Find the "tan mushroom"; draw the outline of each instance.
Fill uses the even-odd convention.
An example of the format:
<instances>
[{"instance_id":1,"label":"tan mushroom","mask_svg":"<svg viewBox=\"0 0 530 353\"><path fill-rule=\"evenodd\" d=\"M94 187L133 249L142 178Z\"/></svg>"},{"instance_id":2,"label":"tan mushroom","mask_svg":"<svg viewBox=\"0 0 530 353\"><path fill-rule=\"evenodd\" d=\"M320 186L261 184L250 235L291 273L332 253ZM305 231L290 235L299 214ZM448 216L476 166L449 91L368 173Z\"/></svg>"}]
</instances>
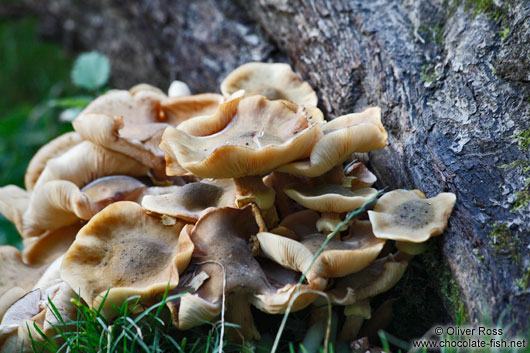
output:
<instances>
[{"instance_id":1,"label":"tan mushroom","mask_svg":"<svg viewBox=\"0 0 530 353\"><path fill-rule=\"evenodd\" d=\"M389 239L414 243L419 243L424 242L431 237L441 234L447 225L448 220L456 200L456 196L452 193L440 193L435 197L427 199L425 195L419 190L414 190L410 191L401 189L389 192L382 196L377 202L373 211L368 212L375 236L382 239Z\"/></svg>"},{"instance_id":2,"label":"tan mushroom","mask_svg":"<svg viewBox=\"0 0 530 353\"><path fill-rule=\"evenodd\" d=\"M376 260L361 271L341 278L337 279L333 288L326 292L333 304L342 305L350 305L362 300L373 297L386 291L393 287L403 275L407 267L408 262L404 260L398 261L391 255Z\"/></svg>"},{"instance_id":3,"label":"tan mushroom","mask_svg":"<svg viewBox=\"0 0 530 353\"><path fill-rule=\"evenodd\" d=\"M0 188L0 214L4 215L9 221L13 223L20 234L23 234L24 230L23 223L23 215L26 211L30 202L30 193L15 185L8 185Z\"/></svg>"},{"instance_id":4,"label":"tan mushroom","mask_svg":"<svg viewBox=\"0 0 530 353\"><path fill-rule=\"evenodd\" d=\"M95 180L104 176L115 175L142 176L147 175L148 168L136 161L120 153L114 152L94 144L88 141L84 141L70 149L58 157L49 160L47 164L36 183L35 188L40 185L52 180L64 180L69 181L80 187L82 187Z\"/></svg>"},{"instance_id":5,"label":"tan mushroom","mask_svg":"<svg viewBox=\"0 0 530 353\"><path fill-rule=\"evenodd\" d=\"M344 172L346 178L343 182L343 186L351 188L352 190L369 187L373 185L377 181L377 177L361 162L355 161L345 167Z\"/></svg>"},{"instance_id":6,"label":"tan mushroom","mask_svg":"<svg viewBox=\"0 0 530 353\"><path fill-rule=\"evenodd\" d=\"M380 108L375 107L368 109L361 113L350 114L339 117L322 125L322 131L324 135L314 146L308 159L287 164L277 170L287 173L315 177L319 176L330 170L335 166L344 162L355 152L368 152L372 150L382 148L386 146L388 135L380 121Z\"/></svg>"},{"instance_id":7,"label":"tan mushroom","mask_svg":"<svg viewBox=\"0 0 530 353\"><path fill-rule=\"evenodd\" d=\"M285 194L284 190L287 185L294 184L305 183L303 184L309 183L307 178L297 176L279 172L275 171L267 175L263 180L266 185L274 189L276 195L275 198L275 204L281 217L284 218L293 213L300 210L300 206Z\"/></svg>"},{"instance_id":8,"label":"tan mushroom","mask_svg":"<svg viewBox=\"0 0 530 353\"><path fill-rule=\"evenodd\" d=\"M206 116L214 114L223 100L223 97L217 94L211 93L205 93L204 94L177 96L169 97L161 101L161 106L165 113L166 117L165 122L172 126L176 126L185 121L191 118L199 116Z\"/></svg>"},{"instance_id":9,"label":"tan mushroom","mask_svg":"<svg viewBox=\"0 0 530 353\"><path fill-rule=\"evenodd\" d=\"M106 295L103 308L109 317L113 315L112 305L120 306L129 296L138 295L145 301L163 294L167 287L172 288L178 284L179 275L189 263L194 246L184 232L178 236L184 224L180 222L170 226L164 225L160 219L147 215L145 210L135 202L121 201L109 205L90 220L80 231L64 258L60 276L90 305L98 306Z\"/></svg>"},{"instance_id":10,"label":"tan mushroom","mask_svg":"<svg viewBox=\"0 0 530 353\"><path fill-rule=\"evenodd\" d=\"M254 62L240 66L226 77L221 84L221 91L225 96L229 96L235 92L244 89L247 96L256 95L261 95L266 97L271 100L287 100L299 104L311 106L316 106L318 102L316 94L309 84L303 81L294 73L289 65L281 63L266 63Z\"/></svg>"},{"instance_id":11,"label":"tan mushroom","mask_svg":"<svg viewBox=\"0 0 530 353\"><path fill-rule=\"evenodd\" d=\"M179 129L167 128L164 134L161 147L166 153L166 158L175 157L182 168L200 177L224 178L262 175L288 162L308 156L313 145L320 136L320 126L309 122L304 108L285 101L269 101L261 96L253 96L241 100L237 106L229 112L222 113L223 123L220 130L212 135L204 136L192 136ZM173 170L165 170L170 175Z\"/></svg>"},{"instance_id":12,"label":"tan mushroom","mask_svg":"<svg viewBox=\"0 0 530 353\"><path fill-rule=\"evenodd\" d=\"M188 86L185 82L177 80L173 80L175 81L172 81L168 89L168 96L170 97L174 97L191 95L191 92Z\"/></svg>"},{"instance_id":13,"label":"tan mushroom","mask_svg":"<svg viewBox=\"0 0 530 353\"><path fill-rule=\"evenodd\" d=\"M385 242L368 233L362 236L352 237L346 241L342 241L337 238L332 239L327 245L326 249L318 257L310 268L312 259L327 238L324 234L303 234L298 242L272 233L262 232L257 235L261 250L267 257L290 269L305 273L310 283L313 278L341 277L361 270L369 265L372 261L376 259L383 247Z\"/></svg>"},{"instance_id":14,"label":"tan mushroom","mask_svg":"<svg viewBox=\"0 0 530 353\"><path fill-rule=\"evenodd\" d=\"M24 179L26 188L29 191L33 190L34 185L50 159L60 156L70 149L83 141L80 135L75 132L68 132L54 139L39 149L35 155L32 158L27 168Z\"/></svg>"},{"instance_id":15,"label":"tan mushroom","mask_svg":"<svg viewBox=\"0 0 530 353\"><path fill-rule=\"evenodd\" d=\"M36 282L37 282L46 268L46 266L40 266L26 265L22 260L20 252L15 248L11 246L0 246L0 262L2 270L2 276L0 276L0 297L2 295L12 288L19 287L27 291L31 290Z\"/></svg>"}]
</instances>

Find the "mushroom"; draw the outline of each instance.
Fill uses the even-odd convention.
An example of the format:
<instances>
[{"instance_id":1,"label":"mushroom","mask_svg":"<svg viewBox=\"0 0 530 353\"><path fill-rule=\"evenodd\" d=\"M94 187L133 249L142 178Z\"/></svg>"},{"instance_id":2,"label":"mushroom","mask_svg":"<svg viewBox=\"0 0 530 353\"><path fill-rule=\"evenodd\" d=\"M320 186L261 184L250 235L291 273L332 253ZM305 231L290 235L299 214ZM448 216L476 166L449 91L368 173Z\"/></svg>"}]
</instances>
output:
<instances>
[{"instance_id":1,"label":"mushroom","mask_svg":"<svg viewBox=\"0 0 530 353\"><path fill-rule=\"evenodd\" d=\"M173 288L178 284L179 275L188 265L193 249L193 245L185 233L181 233L184 223L178 222L169 226L164 225L158 218L147 215L145 210L135 202L121 201L109 205L90 220L78 233L76 239L65 255L61 270L61 277L90 305L99 306L106 296L103 309L108 316L113 316L112 305L120 306L130 295L139 295L143 301L162 295L167 287Z\"/></svg>"},{"instance_id":2,"label":"mushroom","mask_svg":"<svg viewBox=\"0 0 530 353\"><path fill-rule=\"evenodd\" d=\"M349 342L357 338L359 332L364 321L371 318L371 309L369 299L365 299L354 303L345 307L344 312L346 318L341 330L338 335L338 339L340 340Z\"/></svg>"},{"instance_id":3,"label":"mushroom","mask_svg":"<svg viewBox=\"0 0 530 353\"><path fill-rule=\"evenodd\" d=\"M46 266L36 266L24 264L20 253L17 249L11 246L0 246L0 262L3 274L0 278L0 296L10 289L16 286L23 288L25 290L29 291L41 276L44 271Z\"/></svg>"},{"instance_id":4,"label":"mushroom","mask_svg":"<svg viewBox=\"0 0 530 353\"><path fill-rule=\"evenodd\" d=\"M24 230L23 223L23 215L26 211L30 202L30 193L15 185L8 185L0 188L0 214L4 215L8 220L14 224L18 232L22 234Z\"/></svg>"},{"instance_id":5,"label":"mushroom","mask_svg":"<svg viewBox=\"0 0 530 353\"><path fill-rule=\"evenodd\" d=\"M286 186L290 184L301 183L310 183L306 178L279 172L274 171L263 178L264 184L274 189L276 195L275 198L275 204L282 219L298 210L297 207L300 208L294 201L285 194L284 190Z\"/></svg>"},{"instance_id":6,"label":"mushroom","mask_svg":"<svg viewBox=\"0 0 530 353\"><path fill-rule=\"evenodd\" d=\"M324 136L318 140L314 146L308 159L294 162L281 166L278 170L282 172L301 175L309 177L316 177L321 175L333 168L333 167L346 161L355 152L368 152L372 150L385 147L387 142L388 135L381 123L380 112L380 108L374 107L365 110L361 113L348 114L334 119L321 125Z\"/></svg>"},{"instance_id":7,"label":"mushroom","mask_svg":"<svg viewBox=\"0 0 530 353\"><path fill-rule=\"evenodd\" d=\"M73 242L78 232L86 222L78 221L70 225L53 230L48 230L38 236L27 237L23 239L23 243L24 247L22 251L22 258L25 263L33 265L42 265L50 263L65 253Z\"/></svg>"},{"instance_id":8,"label":"mushroom","mask_svg":"<svg viewBox=\"0 0 530 353\"><path fill-rule=\"evenodd\" d=\"M177 80L173 80L175 81L172 81L168 89L168 96L170 97L174 97L191 95L191 92L188 86L185 82Z\"/></svg>"},{"instance_id":9,"label":"mushroom","mask_svg":"<svg viewBox=\"0 0 530 353\"><path fill-rule=\"evenodd\" d=\"M98 178L111 175L116 175L143 176L147 174L147 167L132 159L124 155L104 148L94 144L89 141L84 141L70 149L58 157L49 160L46 166L37 181L35 188L51 180L64 180L69 181L80 187L84 186Z\"/></svg>"},{"instance_id":10,"label":"mushroom","mask_svg":"<svg viewBox=\"0 0 530 353\"><path fill-rule=\"evenodd\" d=\"M344 168L344 173L346 177L343 182L343 186L351 188L353 190L372 186L377 180L377 177L361 162L353 161Z\"/></svg>"},{"instance_id":11,"label":"mushroom","mask_svg":"<svg viewBox=\"0 0 530 353\"><path fill-rule=\"evenodd\" d=\"M287 100L301 105L316 106L318 102L316 94L309 84L303 81L294 73L289 65L281 63L266 63L254 62L240 66L226 77L221 84L221 91L225 96L229 96L235 92L241 90L245 90L246 96L257 95L261 95L266 97L270 100Z\"/></svg>"},{"instance_id":12,"label":"mushroom","mask_svg":"<svg viewBox=\"0 0 530 353\"><path fill-rule=\"evenodd\" d=\"M456 200L456 196L452 193L440 193L435 197L427 199L425 195L419 190L413 190L411 191L399 189L387 193L378 200L373 211L368 212L375 236L382 239L389 239L413 243L419 243L424 242L431 237L441 234L447 225L448 220ZM414 245L410 244L409 248Z\"/></svg>"},{"instance_id":13,"label":"mushroom","mask_svg":"<svg viewBox=\"0 0 530 353\"><path fill-rule=\"evenodd\" d=\"M327 237L318 233L301 235L299 241L294 240L271 233L261 232L257 236L261 249L265 256L279 263L286 268L305 273L309 281L316 278L342 277L361 270L369 265L378 255L382 249L385 242L368 233L362 236L352 237L345 242L334 238L327 244L327 248L318 256L314 263L310 266L314 256L319 250Z\"/></svg>"},{"instance_id":14,"label":"mushroom","mask_svg":"<svg viewBox=\"0 0 530 353\"><path fill-rule=\"evenodd\" d=\"M158 195L147 195L142 198L142 205L147 211L166 215L184 220L188 222L195 222L211 208L231 207L235 207L236 191L236 187L232 179L217 179L215 180L205 180L198 182L190 183L183 186L175 186L171 187L171 192Z\"/></svg>"},{"instance_id":15,"label":"mushroom","mask_svg":"<svg viewBox=\"0 0 530 353\"><path fill-rule=\"evenodd\" d=\"M184 294L179 300L168 304L173 316L173 323L180 329L186 329L202 323L202 320L212 320L221 310L223 297L230 298L228 309L235 312L228 313L227 316L245 324L242 334L250 338L257 338L259 335L254 327L249 307L250 296L255 293L262 293L272 288L259 264L252 255L251 249L252 243L250 237L260 231L250 204L240 209L226 207L222 208L212 209L204 214L192 229L190 237L195 245L193 264L197 266L197 271L206 273L208 278L196 291Z\"/></svg>"},{"instance_id":16,"label":"mushroom","mask_svg":"<svg viewBox=\"0 0 530 353\"><path fill-rule=\"evenodd\" d=\"M32 158L26 170L24 182L25 182L25 186L28 191L32 190L39 177L46 166L48 160L60 156L70 149L83 141L80 135L75 132L68 132L63 134L49 142L38 150L37 152Z\"/></svg>"},{"instance_id":17,"label":"mushroom","mask_svg":"<svg viewBox=\"0 0 530 353\"><path fill-rule=\"evenodd\" d=\"M222 119L218 120L221 128L218 132L207 136L193 136L179 129L168 127L164 133L161 146L166 153L166 158L176 158L179 165L184 169L199 177L226 178L233 178L256 175L262 175L282 165L297 159L308 156L313 145L320 136L320 126L309 122L304 107L285 101L269 101L260 95L241 99L238 105L221 114ZM167 169L166 174L172 174L173 170ZM226 109L220 106L220 110Z\"/></svg>"},{"instance_id":18,"label":"mushroom","mask_svg":"<svg viewBox=\"0 0 530 353\"><path fill-rule=\"evenodd\" d=\"M296 185L289 185L283 190L287 195L303 206L313 210L322 212L322 216L317 223L317 229L322 232L329 233L333 231L342 221L339 214L357 209L376 195L377 190L372 188L365 188L354 190L353 191L337 184L322 184L314 186L307 184L298 184ZM347 230L345 225L340 231Z\"/></svg>"},{"instance_id":19,"label":"mushroom","mask_svg":"<svg viewBox=\"0 0 530 353\"><path fill-rule=\"evenodd\" d=\"M212 93L203 93L205 94L175 96L163 99L161 102L161 106L166 116L166 122L172 126L176 126L185 121L191 118L199 116L205 116L214 114L223 100L223 96Z\"/></svg>"},{"instance_id":20,"label":"mushroom","mask_svg":"<svg viewBox=\"0 0 530 353\"><path fill-rule=\"evenodd\" d=\"M395 285L403 275L409 263L405 260L397 261L392 254L388 256L378 259L362 270L356 273L351 274L336 280L334 287L326 292L332 303L345 306L350 305L362 300L373 297L387 291Z\"/></svg>"}]
</instances>

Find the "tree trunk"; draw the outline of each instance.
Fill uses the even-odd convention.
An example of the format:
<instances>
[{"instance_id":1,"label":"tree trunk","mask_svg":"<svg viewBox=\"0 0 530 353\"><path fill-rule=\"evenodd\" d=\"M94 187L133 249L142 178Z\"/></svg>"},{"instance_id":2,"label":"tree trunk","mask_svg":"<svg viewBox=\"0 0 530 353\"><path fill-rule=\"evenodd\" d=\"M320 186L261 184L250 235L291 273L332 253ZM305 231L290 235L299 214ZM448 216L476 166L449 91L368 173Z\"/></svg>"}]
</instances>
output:
<instances>
[{"instance_id":1,"label":"tree trunk","mask_svg":"<svg viewBox=\"0 0 530 353\"><path fill-rule=\"evenodd\" d=\"M447 230L442 239L444 260L448 263L469 317L475 322L487 318L495 322L507 309L506 321L514 324L517 332L529 327L530 290L527 286L530 268L530 215L528 203L528 153L513 135L525 129L530 135L530 4L522 0L513 0L506 6L486 1L474 1L474 8L465 1L437 0L355 0L351 1L331 0L188 1L138 0L130 2L101 0L74 4L65 0L26 0L28 4L42 14L48 31L53 28L69 47L101 50L112 59L114 86L127 87L142 81L166 87L173 78L183 80L196 92L215 91L224 76L239 65L251 61L288 61L318 91L321 108L330 118L375 105L382 107L384 124L389 133L389 147L370 154L370 163L382 186L393 188L419 188L429 196L444 191L456 192L458 200Z\"/></svg>"}]
</instances>

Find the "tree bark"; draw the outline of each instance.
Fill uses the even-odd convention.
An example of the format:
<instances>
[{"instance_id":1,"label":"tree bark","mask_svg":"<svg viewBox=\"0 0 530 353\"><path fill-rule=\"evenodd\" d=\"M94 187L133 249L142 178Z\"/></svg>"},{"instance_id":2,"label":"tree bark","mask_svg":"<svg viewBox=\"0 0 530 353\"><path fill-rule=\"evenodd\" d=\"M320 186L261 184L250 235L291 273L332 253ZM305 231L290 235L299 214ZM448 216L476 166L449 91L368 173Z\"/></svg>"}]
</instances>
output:
<instances>
[{"instance_id":1,"label":"tree bark","mask_svg":"<svg viewBox=\"0 0 530 353\"><path fill-rule=\"evenodd\" d=\"M389 147L370 154L370 163L382 186L393 188L418 188L430 196L446 190L456 193L458 200L442 242L444 258L450 268L469 318L476 322L486 318L495 322L506 311L505 322L512 323L518 333L530 326L530 289L528 285L530 266L530 211L524 199L530 175L523 169L530 157L512 136L530 126L530 3L513 0L506 6L489 5L484 9L473 7L464 1L430 0L355 0L351 1L329 0L190 1L138 0L128 2L103 0L73 4L65 0L26 0L28 4L42 14L49 28L56 28L67 47L100 50L112 60L114 86L128 87L141 81L166 87L172 79L184 80L195 92L216 91L222 78L237 66L250 61L287 61L317 90L321 108L329 118L375 105L382 107L384 124L389 132ZM511 162L513 167L498 168Z\"/></svg>"}]
</instances>

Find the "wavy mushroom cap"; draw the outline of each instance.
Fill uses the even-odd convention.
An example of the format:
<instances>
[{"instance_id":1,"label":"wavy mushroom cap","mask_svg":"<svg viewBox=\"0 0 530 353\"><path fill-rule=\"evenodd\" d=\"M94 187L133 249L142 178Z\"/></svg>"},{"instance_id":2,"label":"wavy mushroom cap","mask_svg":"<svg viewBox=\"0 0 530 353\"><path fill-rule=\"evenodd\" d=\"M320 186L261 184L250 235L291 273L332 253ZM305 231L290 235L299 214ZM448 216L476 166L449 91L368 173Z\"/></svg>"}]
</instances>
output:
<instances>
[{"instance_id":1,"label":"wavy mushroom cap","mask_svg":"<svg viewBox=\"0 0 530 353\"><path fill-rule=\"evenodd\" d=\"M265 174L278 167L291 161L308 156L314 143L320 136L320 126L309 122L304 108L285 101L269 101L260 95L242 99L231 111L222 114L224 123L219 131L211 135L205 136L193 136L179 129L167 128L164 134L161 146L166 154L166 158L175 157L182 168L197 176L207 178L232 178ZM169 175L172 170L165 170Z\"/></svg>"},{"instance_id":2,"label":"wavy mushroom cap","mask_svg":"<svg viewBox=\"0 0 530 353\"><path fill-rule=\"evenodd\" d=\"M287 195L304 207L321 212L330 212L339 213L352 211L360 207L366 202L373 198L377 194L377 190L372 188L365 188L352 191L340 185L332 184L321 184L316 186L302 185L291 185L286 187L284 191Z\"/></svg>"},{"instance_id":3,"label":"wavy mushroom cap","mask_svg":"<svg viewBox=\"0 0 530 353\"><path fill-rule=\"evenodd\" d=\"M33 265L42 265L50 263L55 260L66 252L75 239L77 233L86 222L79 221L75 223L55 230L49 230L38 236L27 237L23 239L23 243L24 247L22 251L22 258L25 263Z\"/></svg>"},{"instance_id":4,"label":"wavy mushroom cap","mask_svg":"<svg viewBox=\"0 0 530 353\"><path fill-rule=\"evenodd\" d=\"M333 167L346 161L354 152L366 152L385 147L387 143L387 139L388 135L381 122L380 111L379 107L374 107L368 109L361 113L356 113L342 116L321 125L324 136L318 140L314 146L308 159L300 161L296 161L283 166L277 170L282 172L301 175L309 177L316 177L321 175L332 169Z\"/></svg>"},{"instance_id":5,"label":"wavy mushroom cap","mask_svg":"<svg viewBox=\"0 0 530 353\"><path fill-rule=\"evenodd\" d=\"M235 92L241 90L245 90L246 96L259 95L265 96L270 100L287 100L301 105L316 106L318 102L317 95L309 84L301 80L292 70L288 64L278 63L266 63L254 62L240 66L226 77L221 84L221 91L225 96L229 96Z\"/></svg>"},{"instance_id":6,"label":"wavy mushroom cap","mask_svg":"<svg viewBox=\"0 0 530 353\"><path fill-rule=\"evenodd\" d=\"M147 174L148 168L135 160L120 153L115 152L99 146L89 141L85 141L70 149L60 156L49 160L34 188L51 180L64 180L69 181L80 187L82 187L95 180L104 176L115 175L143 176Z\"/></svg>"},{"instance_id":7,"label":"wavy mushroom cap","mask_svg":"<svg viewBox=\"0 0 530 353\"><path fill-rule=\"evenodd\" d=\"M425 241L434 236L441 234L446 227L450 215L456 200L455 194L451 193L440 193L435 197L427 199L425 195L419 190L406 190L398 189L387 193L378 200L373 211L368 212L375 236L382 239L388 239L404 241L414 243L420 243Z\"/></svg>"},{"instance_id":8,"label":"wavy mushroom cap","mask_svg":"<svg viewBox=\"0 0 530 353\"><path fill-rule=\"evenodd\" d=\"M83 187L81 191L90 197L91 200L102 208L113 202L122 201L136 201L142 194L146 190L147 186L143 183L136 179L125 175L114 175L96 179Z\"/></svg>"},{"instance_id":9,"label":"wavy mushroom cap","mask_svg":"<svg viewBox=\"0 0 530 353\"><path fill-rule=\"evenodd\" d=\"M65 152L83 141L82 137L75 132L68 132L52 140L40 148L32 158L26 170L24 182L27 190L29 191L33 190L34 186L49 160L65 153Z\"/></svg>"},{"instance_id":10,"label":"wavy mushroom cap","mask_svg":"<svg viewBox=\"0 0 530 353\"><path fill-rule=\"evenodd\" d=\"M185 121L191 118L199 116L206 116L214 114L218 110L219 106L223 100L223 96L213 93L204 93L204 94L177 96L169 97L161 101L161 106L165 114L166 118L165 122L172 126L176 126Z\"/></svg>"},{"instance_id":11,"label":"wavy mushroom cap","mask_svg":"<svg viewBox=\"0 0 530 353\"><path fill-rule=\"evenodd\" d=\"M2 274L0 277L0 296L1 296L13 287L20 287L27 291L31 290L34 285L39 279L46 268L46 266L41 266L27 265L22 261L22 257L19 251L15 248L11 246L0 246L0 267L2 270Z\"/></svg>"},{"instance_id":12,"label":"wavy mushroom cap","mask_svg":"<svg viewBox=\"0 0 530 353\"><path fill-rule=\"evenodd\" d=\"M320 254L311 267L310 266L312 259L327 238L324 234L303 235L298 241L267 232L261 232L257 236L262 251L268 258L272 259L286 268L305 273L310 283L315 278L341 277L361 270L375 260L386 242L376 238L371 234L351 238L344 242L335 238L328 243L326 249Z\"/></svg>"},{"instance_id":13,"label":"wavy mushroom cap","mask_svg":"<svg viewBox=\"0 0 530 353\"><path fill-rule=\"evenodd\" d=\"M178 284L179 275L189 263L194 246L185 234L178 235L185 224L177 222L173 225L164 225L160 219L147 215L144 209L134 202L122 201L110 205L96 215L80 230L74 242L65 255L60 275L90 305L99 304L108 289L107 299L104 310L109 309L110 303L120 306L129 296L138 295L144 300L163 294L167 287L172 288Z\"/></svg>"},{"instance_id":14,"label":"wavy mushroom cap","mask_svg":"<svg viewBox=\"0 0 530 353\"><path fill-rule=\"evenodd\" d=\"M236 191L236 187L232 179L217 179L215 180L205 180L198 182L189 183L182 186L175 186L171 187L171 192L158 195L147 195L142 198L142 206L150 212L165 215L185 220L193 223L212 208L231 207L235 207Z\"/></svg>"},{"instance_id":15,"label":"wavy mushroom cap","mask_svg":"<svg viewBox=\"0 0 530 353\"><path fill-rule=\"evenodd\" d=\"M338 279L332 289L327 292L333 304L344 305L350 305L363 299L370 298L387 291L395 285L403 275L408 265L407 261L396 261L393 256L390 255L383 258L378 259L361 271Z\"/></svg>"},{"instance_id":16,"label":"wavy mushroom cap","mask_svg":"<svg viewBox=\"0 0 530 353\"><path fill-rule=\"evenodd\" d=\"M23 234L24 230L23 223L23 214L25 213L29 206L31 194L25 190L15 185L8 185L0 188L0 213L11 222L13 223L20 234Z\"/></svg>"}]
</instances>

